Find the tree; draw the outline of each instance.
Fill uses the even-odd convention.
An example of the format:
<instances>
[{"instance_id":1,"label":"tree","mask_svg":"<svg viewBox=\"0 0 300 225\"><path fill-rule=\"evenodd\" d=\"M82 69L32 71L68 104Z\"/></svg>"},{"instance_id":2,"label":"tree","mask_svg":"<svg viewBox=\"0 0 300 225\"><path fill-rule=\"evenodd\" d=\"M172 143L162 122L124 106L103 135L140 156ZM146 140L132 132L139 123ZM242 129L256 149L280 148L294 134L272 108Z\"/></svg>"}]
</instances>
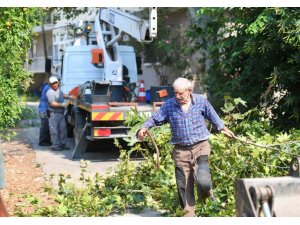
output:
<instances>
[{"instance_id":1,"label":"tree","mask_svg":"<svg viewBox=\"0 0 300 225\"><path fill-rule=\"evenodd\" d=\"M198 43L198 48L207 51L206 60L206 82L207 88L212 96L212 101L214 105L219 106L223 105L223 96L228 95L235 97L240 97L248 102L249 107L259 106L270 113L264 115L271 115L272 123L280 128L300 127L300 91L299 87L300 83L299 75L300 63L299 53L300 39L300 12L299 8L203 8L198 11L199 23L193 26L193 34L195 38L201 35L202 41Z\"/></svg>"},{"instance_id":2,"label":"tree","mask_svg":"<svg viewBox=\"0 0 300 225\"><path fill-rule=\"evenodd\" d=\"M160 81L160 85L169 85L169 78L181 76L191 77L192 73L191 72L192 59L191 59L194 52L194 49L191 38L187 34L188 28L183 28L179 26L175 26L170 24L170 15L175 12L182 10L186 10L186 8L181 8L174 10L174 8L158 8L158 37L151 43L144 44L142 50L144 54L146 63L151 63L156 73L156 74ZM185 11L182 13L186 13Z\"/></svg>"},{"instance_id":3,"label":"tree","mask_svg":"<svg viewBox=\"0 0 300 225\"><path fill-rule=\"evenodd\" d=\"M0 109L0 132L15 125L15 120L18 119L21 112L22 107L19 103L18 93L22 90L26 90L30 83L30 73L24 69L24 64L26 60L26 56L31 46L32 28L38 24L39 24L39 19L42 12L42 8L0 8L0 59Z\"/></svg>"},{"instance_id":4,"label":"tree","mask_svg":"<svg viewBox=\"0 0 300 225\"><path fill-rule=\"evenodd\" d=\"M20 105L18 95L27 90L31 82L31 73L25 70L24 65L27 59L27 54L31 47L33 32L33 27L40 25L42 26L42 30L44 33L43 26L46 16L55 11L55 12L63 14L68 18L72 18L79 14L87 11L87 8L26 8L15 7L13 8L0 8L0 59L0 106L2 110L0 112L0 132L4 131L8 128L13 127L22 110L22 105ZM45 59L47 59L47 52L45 49ZM0 137L4 135L0 133Z\"/></svg>"}]
</instances>

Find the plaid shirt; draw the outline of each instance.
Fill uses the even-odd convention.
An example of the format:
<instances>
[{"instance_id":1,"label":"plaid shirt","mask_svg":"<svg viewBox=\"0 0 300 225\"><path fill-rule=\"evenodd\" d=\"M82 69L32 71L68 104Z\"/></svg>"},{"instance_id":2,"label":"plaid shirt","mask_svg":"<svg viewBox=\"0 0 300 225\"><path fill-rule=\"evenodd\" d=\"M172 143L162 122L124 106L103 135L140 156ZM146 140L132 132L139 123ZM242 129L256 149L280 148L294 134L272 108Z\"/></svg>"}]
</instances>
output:
<instances>
[{"instance_id":1,"label":"plaid shirt","mask_svg":"<svg viewBox=\"0 0 300 225\"><path fill-rule=\"evenodd\" d=\"M214 109L209 102L203 95L197 94L192 94L192 101L190 106L187 112L183 112L180 105L174 97L168 100L161 106L159 110L155 112L151 118L150 118L144 123L143 128L147 128L149 129L154 126L158 126L169 121L172 135L171 143L185 146L189 146L194 144L200 141L208 139L210 133L207 128L205 121L207 119L219 130L223 130L224 125L220 118L217 114Z\"/></svg>"}]
</instances>

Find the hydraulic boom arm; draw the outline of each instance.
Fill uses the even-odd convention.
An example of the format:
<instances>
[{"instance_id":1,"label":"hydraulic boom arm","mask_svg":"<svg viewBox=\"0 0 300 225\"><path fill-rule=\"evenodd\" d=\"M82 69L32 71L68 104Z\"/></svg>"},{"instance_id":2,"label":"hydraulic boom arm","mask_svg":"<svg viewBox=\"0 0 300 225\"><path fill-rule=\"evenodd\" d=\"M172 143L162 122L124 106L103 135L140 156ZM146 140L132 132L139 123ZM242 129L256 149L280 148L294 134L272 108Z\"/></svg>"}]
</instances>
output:
<instances>
[{"instance_id":1,"label":"hydraulic boom arm","mask_svg":"<svg viewBox=\"0 0 300 225\"><path fill-rule=\"evenodd\" d=\"M151 42L157 35L157 11L156 7L150 7L149 10L149 19L148 21L122 11L115 8L102 8L100 11L99 19L119 29L119 35L123 32L128 34L140 42Z\"/></svg>"}]
</instances>

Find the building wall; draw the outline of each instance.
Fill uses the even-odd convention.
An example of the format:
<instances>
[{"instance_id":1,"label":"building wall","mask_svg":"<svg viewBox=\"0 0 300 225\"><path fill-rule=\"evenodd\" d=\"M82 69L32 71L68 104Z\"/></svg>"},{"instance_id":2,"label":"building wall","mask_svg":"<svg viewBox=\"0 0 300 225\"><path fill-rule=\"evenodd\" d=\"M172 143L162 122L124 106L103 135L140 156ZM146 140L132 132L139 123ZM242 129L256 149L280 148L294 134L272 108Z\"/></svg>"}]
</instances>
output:
<instances>
[{"instance_id":1,"label":"building wall","mask_svg":"<svg viewBox=\"0 0 300 225\"><path fill-rule=\"evenodd\" d=\"M149 88L152 86L157 86L159 85L159 81L153 68L148 66L145 66L145 64L142 64L142 66L143 74L138 76L138 80L144 80L145 86L145 90L151 89Z\"/></svg>"},{"instance_id":2,"label":"building wall","mask_svg":"<svg viewBox=\"0 0 300 225\"><path fill-rule=\"evenodd\" d=\"M33 48L32 53L31 51L33 63L29 66L29 69L34 72L45 72L45 55L43 43L43 37L41 33L38 33L38 35L33 41L33 45L35 45ZM47 33L46 31L46 46L48 58L52 59L52 33L48 31Z\"/></svg>"}]
</instances>

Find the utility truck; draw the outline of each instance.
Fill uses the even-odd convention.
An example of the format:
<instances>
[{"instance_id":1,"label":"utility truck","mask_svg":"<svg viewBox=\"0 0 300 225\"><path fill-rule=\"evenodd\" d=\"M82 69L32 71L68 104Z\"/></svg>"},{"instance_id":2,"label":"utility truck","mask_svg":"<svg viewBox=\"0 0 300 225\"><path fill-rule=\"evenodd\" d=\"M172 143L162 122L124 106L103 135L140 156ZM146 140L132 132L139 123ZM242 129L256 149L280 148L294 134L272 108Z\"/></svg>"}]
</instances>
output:
<instances>
[{"instance_id":1,"label":"utility truck","mask_svg":"<svg viewBox=\"0 0 300 225\"><path fill-rule=\"evenodd\" d=\"M124 89L125 85L129 86L138 82L138 78L136 56L133 47L119 44L124 34L129 35L140 42L150 42L157 36L157 9L153 7L149 9L149 19L145 20L116 8L101 8L97 11L94 22L86 21L78 21L77 25L73 27L76 38L72 46L67 46L63 51L62 64L57 68L61 81L61 87L64 93L68 93L74 96L74 99L69 100L69 104L66 109L68 136L74 136L75 140L75 148L73 151L73 158L81 158L88 147L90 142L117 138L128 137L127 133L130 128L122 125L132 106L139 111L143 110L151 113L152 109L140 107L138 103L134 102L124 102ZM59 35L59 28L57 32L53 31L53 51L56 55L60 49L61 41L69 42Z\"/></svg>"}]
</instances>

